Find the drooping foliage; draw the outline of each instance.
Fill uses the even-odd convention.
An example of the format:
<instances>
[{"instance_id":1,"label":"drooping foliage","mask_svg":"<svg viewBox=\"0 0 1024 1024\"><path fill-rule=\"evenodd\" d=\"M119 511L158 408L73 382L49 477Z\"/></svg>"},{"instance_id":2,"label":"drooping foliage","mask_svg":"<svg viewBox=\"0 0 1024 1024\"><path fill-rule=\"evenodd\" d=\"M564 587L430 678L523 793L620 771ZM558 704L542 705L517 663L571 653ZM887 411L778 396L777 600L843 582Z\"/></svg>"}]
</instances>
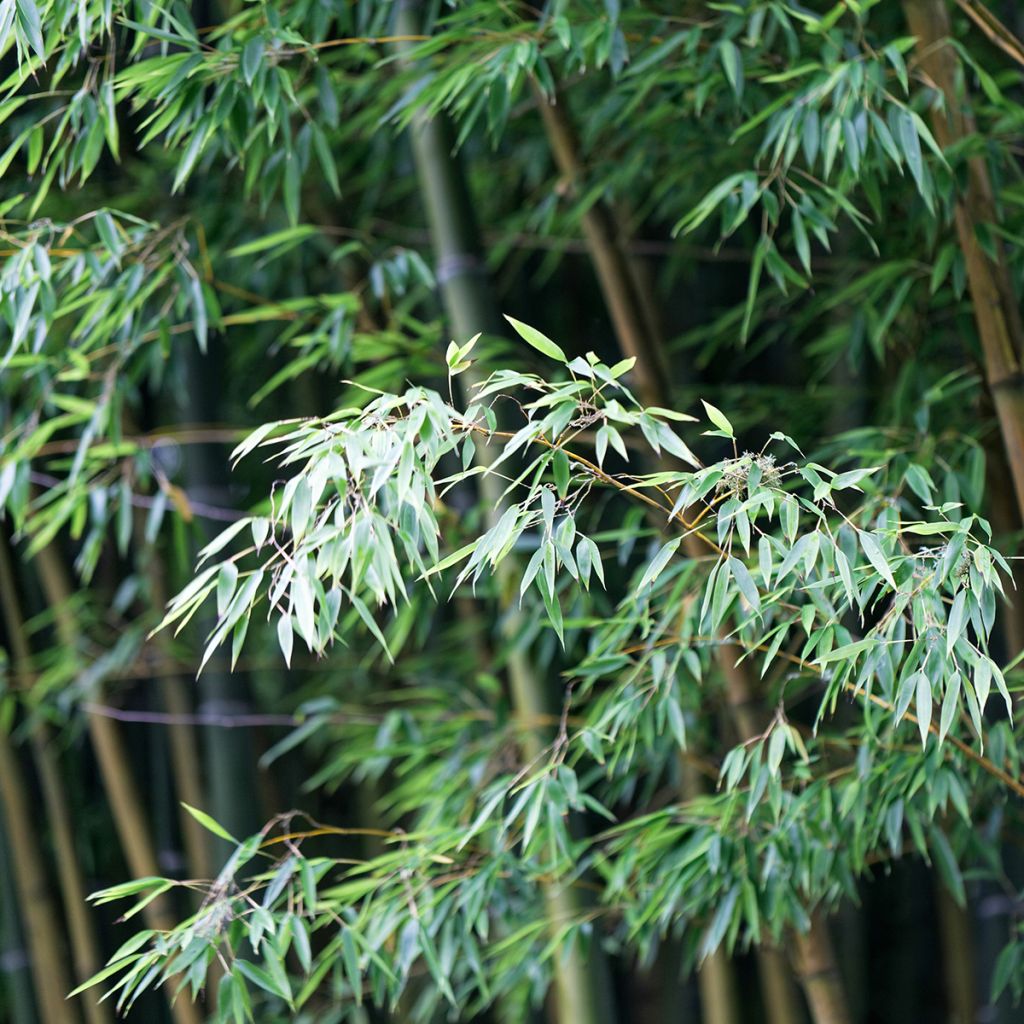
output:
<instances>
[{"instance_id":1,"label":"drooping foliage","mask_svg":"<svg viewBox=\"0 0 1024 1024\"><path fill-rule=\"evenodd\" d=\"M583 1023L641 1020L641 977L683 1000L676 970L785 950L815 1022L857 1019L864 961L852 955L824 997L813 952L833 963L826 914L852 914L886 872L910 871L985 950L979 991L1024 991L1024 948L1011 913L995 935L966 909L985 893L1017 899L1019 623L1012 567L1020 528L1024 425L1019 368L1021 44L997 3L600 2L184 3L9 0L0 4L0 230L0 508L20 559L4 576L4 738L19 756L42 734L68 770L95 751L102 784L69 793L86 830L77 855L104 884L94 903L147 918L74 979L87 998L113 987L118 1005L157 1015L159 985L217 1020L367 1020L365 1006L398 1019L528 1020L548 1002L565 1022L574 990L592 993ZM187 864L140 855L115 779L127 771L174 794L151 807L161 843L186 849ZM150 720L160 771L137 749L116 767L96 717ZM212 733L249 719L261 757ZM216 786L228 761L252 782L232 795ZM198 824L217 836L216 861L187 838ZM438 130L432 165L407 140ZM238 803L267 825L236 835ZM901 1019L940 1014L924 992ZM864 913L870 935L888 929L885 909ZM478 233L484 256L446 249ZM925 927L914 956L941 955ZM482 333L452 338L452 320ZM970 984L942 998L971 1002ZM117 832L128 870L105 837Z\"/></svg>"}]
</instances>

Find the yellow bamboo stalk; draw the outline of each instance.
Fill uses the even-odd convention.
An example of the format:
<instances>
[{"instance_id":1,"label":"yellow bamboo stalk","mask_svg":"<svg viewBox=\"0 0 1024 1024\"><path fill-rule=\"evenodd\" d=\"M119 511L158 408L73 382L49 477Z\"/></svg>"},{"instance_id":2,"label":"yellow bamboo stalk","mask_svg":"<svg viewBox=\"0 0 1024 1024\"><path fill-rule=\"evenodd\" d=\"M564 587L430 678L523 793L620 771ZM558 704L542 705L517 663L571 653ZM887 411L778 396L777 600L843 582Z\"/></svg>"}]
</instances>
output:
<instances>
[{"instance_id":1,"label":"yellow bamboo stalk","mask_svg":"<svg viewBox=\"0 0 1024 1024\"><path fill-rule=\"evenodd\" d=\"M59 919L48 886L35 829L38 814L27 798L25 782L16 752L6 731L0 730L0 800L6 823L6 836L13 864L13 875L30 955L31 970L39 1011L46 1024L78 1024L78 1013L64 997L73 988L66 967L66 958L57 924Z\"/></svg>"},{"instance_id":2,"label":"yellow bamboo stalk","mask_svg":"<svg viewBox=\"0 0 1024 1024\"><path fill-rule=\"evenodd\" d=\"M87 725L117 833L130 871L136 877L157 876L161 874L141 801L133 776L130 762L114 720L102 715L89 713L87 717ZM78 647L79 635L78 625L68 608L71 590L64 568L53 545L39 550L34 559L43 591L54 616L60 641L72 651ZM167 897L160 897L147 905L143 912L148 927L158 930L170 930L176 921ZM202 1016L198 1007L185 996L174 1000L172 989L167 988L167 994L175 1024L201 1024Z\"/></svg>"},{"instance_id":3,"label":"yellow bamboo stalk","mask_svg":"<svg viewBox=\"0 0 1024 1024\"><path fill-rule=\"evenodd\" d=\"M53 734L46 727L36 727L32 733L30 743L41 787L47 822L51 829L57 871L75 971L75 983L81 983L101 968L102 962L94 929L85 904L85 890L75 849L70 811L53 747ZM13 666L18 674L30 672L31 652L17 593L16 579L6 539L0 539L0 603ZM83 993L82 1003L88 1024L109 1024L111 1018L105 1007L100 1005L98 992Z\"/></svg>"},{"instance_id":4,"label":"yellow bamboo stalk","mask_svg":"<svg viewBox=\"0 0 1024 1024\"><path fill-rule=\"evenodd\" d=\"M993 238L994 256L989 256L978 241L977 227L998 223L991 182L983 155L968 158L966 187L956 196L955 215L956 232L965 261L973 312L982 349L985 375L992 397L1010 468L1019 511L1024 518L1024 374L1021 361L1024 350L1024 328L1000 241ZM959 57L949 44L950 24L946 0L904 0L903 6L910 31L917 39L917 56L924 75L942 97L944 110L933 109L932 126L937 142L946 150L974 132L973 120L965 110L956 83L961 71Z\"/></svg>"}]
</instances>

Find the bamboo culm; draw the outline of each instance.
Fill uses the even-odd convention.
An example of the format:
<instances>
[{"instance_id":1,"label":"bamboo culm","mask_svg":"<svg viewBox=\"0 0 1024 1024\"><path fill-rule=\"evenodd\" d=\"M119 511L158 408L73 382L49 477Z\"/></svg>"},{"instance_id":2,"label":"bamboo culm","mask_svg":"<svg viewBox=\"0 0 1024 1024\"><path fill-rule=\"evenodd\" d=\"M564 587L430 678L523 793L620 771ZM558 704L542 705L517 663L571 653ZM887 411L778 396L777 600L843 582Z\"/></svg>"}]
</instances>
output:
<instances>
[{"instance_id":1,"label":"bamboo culm","mask_svg":"<svg viewBox=\"0 0 1024 1024\"><path fill-rule=\"evenodd\" d=\"M419 115L411 127L411 143L437 260L436 272L446 313L455 337L465 339L479 332L499 333L500 319L492 297L480 253L479 235L468 189L444 121ZM605 965L596 948L586 953L575 944L555 961L555 1024L611 1024L613 1003ZM548 711L550 702L543 676L532 667L526 652L514 646L506 663L514 711L523 720L537 722ZM552 931L579 916L576 894L567 888L548 886L544 894ZM400 35L415 36L420 28L420 4L412 0L403 0L398 9L397 31ZM493 516L501 516L499 480L485 474L482 486L484 503ZM545 741L536 728L523 729L522 757L529 762L540 754ZM502 610L502 631L511 638L517 634L521 625L520 614L510 604ZM510 594L508 575L516 572L510 560L503 571L507 578L497 580L499 594ZM484 465L490 455L485 444L477 452Z\"/></svg>"},{"instance_id":2,"label":"bamboo culm","mask_svg":"<svg viewBox=\"0 0 1024 1024\"><path fill-rule=\"evenodd\" d=\"M599 199L583 215L583 229L600 287L623 354L637 358L634 370L638 394L644 405L668 405L669 401L664 382L668 381L660 346L644 332L652 318L645 315L638 289L643 283L631 269L626 247L621 242L621 219ZM809 932L793 937L789 955L804 991L814 1024L851 1024L830 934L823 916L813 914ZM741 741L762 733L768 722L754 682L750 677L745 663L740 664L741 650L725 642L719 646L721 668L725 678L726 698L735 730ZM583 168L565 101L552 102L541 95L538 104L555 163L570 188L578 186ZM696 534L686 538L686 552L692 556L705 554ZM778 960L762 965L762 972L777 969ZM781 991L781 984L772 984L772 991ZM813 963L814 970L807 970L807 963Z\"/></svg>"}]
</instances>

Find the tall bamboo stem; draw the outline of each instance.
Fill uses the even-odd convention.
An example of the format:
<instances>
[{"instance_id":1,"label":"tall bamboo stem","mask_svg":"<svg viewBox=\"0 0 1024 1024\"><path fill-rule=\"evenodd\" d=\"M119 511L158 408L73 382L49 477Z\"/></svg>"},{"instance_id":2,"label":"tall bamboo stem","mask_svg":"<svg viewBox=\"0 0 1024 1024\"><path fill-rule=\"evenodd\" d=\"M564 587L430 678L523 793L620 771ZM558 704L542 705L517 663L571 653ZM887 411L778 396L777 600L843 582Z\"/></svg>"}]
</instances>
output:
<instances>
[{"instance_id":1,"label":"tall bamboo stem","mask_svg":"<svg viewBox=\"0 0 1024 1024\"><path fill-rule=\"evenodd\" d=\"M974 317L982 349L983 367L999 429L1002 452L989 452L990 517L998 535L1017 531L1024 518L1024 328L1000 238L993 237L993 257L979 245L976 227L998 221L989 172L983 155L968 158L966 185L956 198L955 229L965 263ZM924 75L942 98L942 107L933 109L932 124L937 141L944 148L953 147L976 128L957 89L957 79L963 74L960 59L948 41L951 30L946 0L904 0L904 11L911 31L917 38L917 52ZM1019 598L1003 617L1012 657L1024 642L1024 603ZM1014 485L1015 502L1002 494L1002 475L1008 470Z\"/></svg>"},{"instance_id":2,"label":"tall bamboo stem","mask_svg":"<svg viewBox=\"0 0 1024 1024\"><path fill-rule=\"evenodd\" d=\"M790 953L815 1024L849 1024L850 1017L839 970L826 920L820 912L812 913L810 929L805 933L794 932Z\"/></svg>"},{"instance_id":3,"label":"tall bamboo stem","mask_svg":"<svg viewBox=\"0 0 1024 1024\"><path fill-rule=\"evenodd\" d=\"M620 347L626 356L637 358L633 371L638 393L645 405L657 405L652 396L661 394L668 379L668 370L662 349L649 331L652 321L639 294L641 280L624 247L619 244L621 221L610 207L600 200L589 206L582 218L582 226L587 246ZM557 167L570 188L574 189L582 182L583 168L574 127L569 119L564 99L550 101L537 90L538 105L548 142Z\"/></svg>"},{"instance_id":4,"label":"tall bamboo stem","mask_svg":"<svg viewBox=\"0 0 1024 1024\"><path fill-rule=\"evenodd\" d=\"M584 233L602 293L624 355L636 357L633 372L639 397L645 405L668 405L667 373L663 365L661 346L646 333L652 318L644 314L644 298L638 293L644 283L631 267L626 249L621 243L621 217L600 200L589 206L582 219ZM791 953L815 1024L849 1024L850 1019L830 935L823 917L814 914L809 933L795 936ZM719 646L719 659L726 686L726 699L735 728L743 740L763 733L767 720L756 686L740 657L742 652L732 644L724 643ZM565 102L551 102L541 95L538 106L556 165L570 188L575 189L581 181L583 166ZM686 540L688 555L704 554L695 535ZM776 970L776 963L762 963L762 972ZM772 985L773 992L781 991L781 985Z\"/></svg>"},{"instance_id":5,"label":"tall bamboo stem","mask_svg":"<svg viewBox=\"0 0 1024 1024\"><path fill-rule=\"evenodd\" d=\"M436 272L444 305L454 337L465 340L479 332L500 333L500 321L480 254L479 233L466 182L453 152L452 142L445 121L420 114L414 120L410 134L414 157L437 260ZM587 955L575 944L555 960L555 1011L557 1024L609 1024L612 1018L612 999L606 972L597 948ZM537 723L549 709L550 700L542 678L521 648L513 644L508 655L507 671L515 716L526 722ZM502 603L501 630L512 641L521 631L522 619L509 596L515 593L514 567L507 559L497 581ZM553 932L578 916L579 907L572 891L551 885L545 887L545 901ZM402 0L398 10L398 33L409 37L420 30L420 4L415 0ZM492 522L501 514L500 482L492 475L484 475L481 490ZM539 756L545 743L535 725L523 730L523 757L529 761ZM494 458L485 444L478 449L478 460L485 465Z\"/></svg>"},{"instance_id":6,"label":"tall bamboo stem","mask_svg":"<svg viewBox=\"0 0 1024 1024\"><path fill-rule=\"evenodd\" d=\"M200 730L207 804L203 806L234 836L245 837L259 830L264 817L260 806L257 762L251 728L222 729L207 727ZM223 370L223 347L212 344L205 357L194 347L187 350L184 371L186 384L184 410L191 422L208 422L218 418L220 397L219 384ZM214 715L241 715L251 711L249 681L244 675L230 673L225 657L214 656L198 679L199 713ZM205 444L192 450L184 468L189 493L216 505L230 505L230 496L225 492L226 459L222 450ZM230 845L210 835L206 840L214 859L227 857L231 851Z\"/></svg>"},{"instance_id":7,"label":"tall bamboo stem","mask_svg":"<svg viewBox=\"0 0 1024 1024\"><path fill-rule=\"evenodd\" d=\"M966 186L957 194L954 214L957 237L965 262L969 292L983 357L984 371L998 422L1016 498L1018 524L1024 517L1024 327L1000 239L994 237L991 256L978 241L978 226L995 224L998 220L991 181L983 154L968 158ZM931 120L936 140L945 151L975 131L974 121L964 104L970 97L960 95L956 86L963 70L958 55L949 42L951 28L946 0L904 0L903 7L910 31L917 39L917 55L928 82L941 96L942 104L933 108ZM973 1020L976 1000L972 967L970 920L945 892L939 894L939 919L953 1012L957 1020ZM1009 638L1015 653L1021 637L1021 614L1019 608L1007 617ZM997 492L993 500L997 528L1005 529L1012 518Z\"/></svg>"},{"instance_id":8,"label":"tall bamboo stem","mask_svg":"<svg viewBox=\"0 0 1024 1024\"><path fill-rule=\"evenodd\" d=\"M950 892L941 883L936 886L936 899L939 922L939 935L942 946L944 973L950 1024L974 1024L978 1013L977 990L974 966L974 939L970 914L968 909L957 904Z\"/></svg>"},{"instance_id":9,"label":"tall bamboo stem","mask_svg":"<svg viewBox=\"0 0 1024 1024\"><path fill-rule=\"evenodd\" d=\"M784 951L776 946L763 945L757 948L759 976L767 1024L801 1024L806 1018L799 992L793 978L793 973Z\"/></svg>"},{"instance_id":10,"label":"tall bamboo stem","mask_svg":"<svg viewBox=\"0 0 1024 1024\"><path fill-rule=\"evenodd\" d=\"M0 729L0 801L6 822L6 836L13 864L13 875L26 934L36 1000L42 1019L48 1024L77 1024L78 1016L72 1004L64 1000L72 987L66 968L66 959L57 925L58 917L49 891L35 829L38 816L28 800L19 759L7 732Z\"/></svg>"},{"instance_id":11,"label":"tall bamboo stem","mask_svg":"<svg viewBox=\"0 0 1024 1024\"><path fill-rule=\"evenodd\" d=\"M161 700L169 713L176 721L170 726L168 735L175 787L179 802L179 821L191 875L198 877L211 877L212 869L209 836L196 819L181 806L182 802L194 807L203 807L204 801L199 746L194 727L187 722L192 710L187 681L179 676L165 676L160 679ZM147 570L152 605L157 610L163 609L167 602L163 579L162 567L155 552L149 552Z\"/></svg>"},{"instance_id":12,"label":"tall bamboo stem","mask_svg":"<svg viewBox=\"0 0 1024 1024\"><path fill-rule=\"evenodd\" d=\"M966 187L957 195L955 210L956 231L965 262L973 312L982 349L985 375L992 397L1011 472L1018 508L1024 519L1024 374L1021 361L1024 350L1024 327L999 239L993 239L994 256L990 256L979 244L976 228L998 222L991 182L983 155L968 158ZM932 124L937 142L945 150L974 132L973 120L964 107L956 86L961 69L958 56L949 44L950 24L946 0L904 0L903 6L911 33L917 37L917 52L921 68L942 98L944 109L933 109Z\"/></svg>"},{"instance_id":13,"label":"tall bamboo stem","mask_svg":"<svg viewBox=\"0 0 1024 1024\"><path fill-rule=\"evenodd\" d=\"M149 831L142 802L136 786L130 763L114 720L103 715L88 714L87 725L116 830L130 871L136 877L157 876L161 874ZM58 554L51 545L40 550L35 557L41 586L54 616L61 643L74 651L79 645L79 629L74 617L68 610L71 588ZM160 897L147 905L143 912L148 927L159 930L169 930L175 924L172 909L167 897ZM175 1024L201 1024L202 1017L198 1007L186 997L174 999L169 987L167 993Z\"/></svg>"},{"instance_id":14,"label":"tall bamboo stem","mask_svg":"<svg viewBox=\"0 0 1024 1024\"><path fill-rule=\"evenodd\" d=\"M74 845L70 812L52 745L52 734L44 726L33 729L30 742L42 792L47 821L51 829L59 881L75 970L75 979L79 984L96 972L102 965L91 920L86 909L85 894ZM31 652L17 593L17 585L6 539L0 537L0 600L13 669L26 676L31 666ZM97 993L84 993L83 1003L89 1024L105 1024L111 1019L105 1008L100 1006Z\"/></svg>"},{"instance_id":15,"label":"tall bamboo stem","mask_svg":"<svg viewBox=\"0 0 1024 1024\"><path fill-rule=\"evenodd\" d=\"M75 981L80 984L100 970L103 962L92 919L86 904L86 891L75 846L72 816L55 751L53 732L44 726L33 728L31 739L34 760L39 778L48 821L51 828L58 877L74 967ZM27 674L31 666L31 651L18 598L15 573L6 541L0 538L0 587L5 625L16 671ZM108 1024L113 1019L107 1005L100 1002L101 992L89 990L80 996L88 1024Z\"/></svg>"},{"instance_id":16,"label":"tall bamboo stem","mask_svg":"<svg viewBox=\"0 0 1024 1024\"><path fill-rule=\"evenodd\" d=\"M718 949L705 958L695 974L700 998L702 1024L739 1024L742 1018L739 1002L739 991L734 964L724 949ZM703 780L695 769L692 763L681 761L682 789L684 797L688 800L694 799L704 792L706 788Z\"/></svg>"},{"instance_id":17,"label":"tall bamboo stem","mask_svg":"<svg viewBox=\"0 0 1024 1024\"><path fill-rule=\"evenodd\" d=\"M19 909L18 892L13 880L13 867L4 832L0 831L0 971L6 996L6 1003L11 1015L10 1024L37 1024L33 993L30 952L26 949ZM0 799L0 813L4 810Z\"/></svg>"}]
</instances>

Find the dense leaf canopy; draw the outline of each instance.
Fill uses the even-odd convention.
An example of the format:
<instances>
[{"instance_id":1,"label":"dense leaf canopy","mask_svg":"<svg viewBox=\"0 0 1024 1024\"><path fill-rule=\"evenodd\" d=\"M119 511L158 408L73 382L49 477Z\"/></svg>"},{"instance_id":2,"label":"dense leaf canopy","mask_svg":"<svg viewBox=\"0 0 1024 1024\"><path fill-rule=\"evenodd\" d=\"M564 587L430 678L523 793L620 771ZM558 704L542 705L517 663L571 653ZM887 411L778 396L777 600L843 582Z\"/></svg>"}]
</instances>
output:
<instances>
[{"instance_id":1,"label":"dense leaf canopy","mask_svg":"<svg viewBox=\"0 0 1024 1024\"><path fill-rule=\"evenodd\" d=\"M20 974L0 998L16 1023L109 1020L110 1004L155 1021L487 1020L604 1024L665 1019L659 1006L688 1007L707 1023L942 1019L989 1002L1006 1022L1024 986L1024 938L1019 934L1020 658L1024 630L1013 570L1024 508L1022 45L1014 5L965 0L692 3L319 0L0 0L0 590L5 657L0 699L5 949L29 949L35 993ZM943 955L946 982L866 993L902 901L937 905L887 970L902 979ZM742 1010L747 973L763 978L763 1008ZM68 927L44 904L33 914L28 893L54 890ZM833 943L829 914L863 937ZM39 779L39 827L23 820ZM886 878L905 896L875 905Z\"/></svg>"}]
</instances>

